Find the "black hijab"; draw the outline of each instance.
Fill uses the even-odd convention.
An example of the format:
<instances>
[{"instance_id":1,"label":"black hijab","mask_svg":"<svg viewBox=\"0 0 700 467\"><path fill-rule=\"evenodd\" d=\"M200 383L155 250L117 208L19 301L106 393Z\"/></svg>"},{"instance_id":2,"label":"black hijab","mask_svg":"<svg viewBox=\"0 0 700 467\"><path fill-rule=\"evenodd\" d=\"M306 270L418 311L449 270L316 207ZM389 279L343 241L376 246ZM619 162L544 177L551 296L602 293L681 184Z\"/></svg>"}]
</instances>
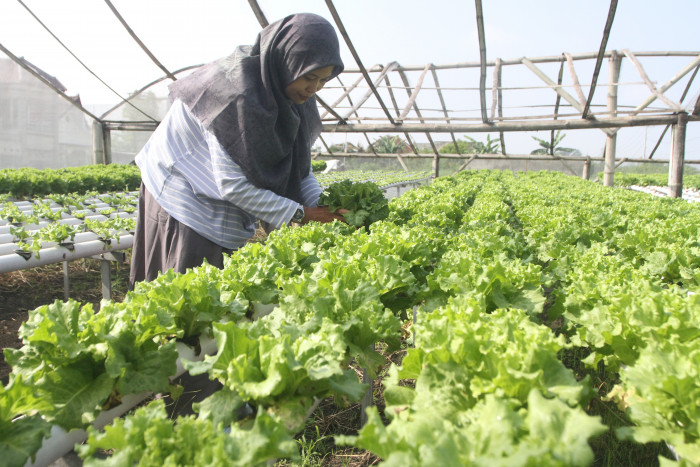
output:
<instances>
[{"instance_id":1,"label":"black hijab","mask_svg":"<svg viewBox=\"0 0 700 467\"><path fill-rule=\"evenodd\" d=\"M321 123L315 99L310 99L302 104L295 104L284 94L284 89L296 79L319 68L334 66L332 78L341 73L343 68L337 35L329 22L318 15L303 13L291 15L266 27L260 32L254 45L240 46L231 55L201 67L188 76L170 85L170 98L182 100L207 129L211 131L253 184L273 191L279 195L301 202L300 184L310 171L310 148L321 132Z\"/></svg>"}]
</instances>

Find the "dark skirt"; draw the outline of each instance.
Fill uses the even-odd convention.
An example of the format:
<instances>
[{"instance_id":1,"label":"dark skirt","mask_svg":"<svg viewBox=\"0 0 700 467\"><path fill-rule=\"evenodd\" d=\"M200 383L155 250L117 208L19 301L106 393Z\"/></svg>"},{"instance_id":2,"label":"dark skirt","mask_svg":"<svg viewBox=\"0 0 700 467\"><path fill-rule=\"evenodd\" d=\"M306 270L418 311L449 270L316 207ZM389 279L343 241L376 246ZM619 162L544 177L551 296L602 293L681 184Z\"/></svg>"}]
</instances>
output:
<instances>
[{"instance_id":1,"label":"dark skirt","mask_svg":"<svg viewBox=\"0 0 700 467\"><path fill-rule=\"evenodd\" d=\"M142 183L140 189L138 214L132 250L129 286L132 290L136 281L150 281L156 278L159 273L172 269L182 274L189 268L200 266L205 259L211 264L219 268L223 267L223 253L229 254L233 251L223 247L207 239L169 215L157 202Z\"/></svg>"}]
</instances>

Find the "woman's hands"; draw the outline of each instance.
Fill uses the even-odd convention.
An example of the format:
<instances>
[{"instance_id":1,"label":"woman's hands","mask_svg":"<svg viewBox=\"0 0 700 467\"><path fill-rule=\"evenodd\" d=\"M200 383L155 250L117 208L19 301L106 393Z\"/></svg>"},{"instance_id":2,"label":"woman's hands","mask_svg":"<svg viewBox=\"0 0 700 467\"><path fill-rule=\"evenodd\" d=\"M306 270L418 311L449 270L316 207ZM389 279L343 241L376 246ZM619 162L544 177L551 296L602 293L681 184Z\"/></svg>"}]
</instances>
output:
<instances>
[{"instance_id":1,"label":"woman's hands","mask_svg":"<svg viewBox=\"0 0 700 467\"><path fill-rule=\"evenodd\" d=\"M347 209L339 209L333 212L329 210L328 206L310 207L304 206L304 217L301 223L302 225L311 221L315 221L323 223L333 222L334 220L338 220L342 222L347 222L342 214L349 212Z\"/></svg>"}]
</instances>

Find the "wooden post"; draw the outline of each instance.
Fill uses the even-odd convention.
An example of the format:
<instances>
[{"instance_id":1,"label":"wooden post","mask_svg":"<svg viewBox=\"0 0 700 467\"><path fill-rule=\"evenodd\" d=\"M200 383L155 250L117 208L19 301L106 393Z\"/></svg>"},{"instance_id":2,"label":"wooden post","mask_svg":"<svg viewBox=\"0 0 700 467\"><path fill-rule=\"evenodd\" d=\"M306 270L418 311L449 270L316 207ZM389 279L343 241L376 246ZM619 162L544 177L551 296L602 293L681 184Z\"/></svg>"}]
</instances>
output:
<instances>
[{"instance_id":1,"label":"wooden post","mask_svg":"<svg viewBox=\"0 0 700 467\"><path fill-rule=\"evenodd\" d=\"M105 163L104 134L104 128L101 122L95 120L92 125L92 129L93 157L92 164L100 164L100 165Z\"/></svg>"},{"instance_id":2,"label":"wooden post","mask_svg":"<svg viewBox=\"0 0 700 467\"><path fill-rule=\"evenodd\" d=\"M104 129L103 133L104 141L104 164L112 164L111 138L111 129Z\"/></svg>"},{"instance_id":3,"label":"wooden post","mask_svg":"<svg viewBox=\"0 0 700 467\"><path fill-rule=\"evenodd\" d=\"M585 181L590 179L590 174L591 160L589 156L584 163L583 173L582 177Z\"/></svg>"},{"instance_id":4,"label":"wooden post","mask_svg":"<svg viewBox=\"0 0 700 467\"><path fill-rule=\"evenodd\" d=\"M682 197L683 183L683 175L685 148L686 130L688 114L681 111L678 115L678 123L673 125L673 131L672 152L669 167L669 178L668 182L669 188L669 196L675 198Z\"/></svg>"},{"instance_id":5,"label":"wooden post","mask_svg":"<svg viewBox=\"0 0 700 467\"><path fill-rule=\"evenodd\" d=\"M63 261L64 288L64 299L65 301L69 300L70 296L70 287L69 266L69 262L67 261Z\"/></svg>"},{"instance_id":6,"label":"wooden post","mask_svg":"<svg viewBox=\"0 0 700 467\"><path fill-rule=\"evenodd\" d=\"M621 60L616 52L612 50L612 54L609 61L609 84L607 100L608 118L614 118L617 114L617 104L618 90L617 88L620 74ZM614 186L614 177L616 150L616 132L607 136L605 150L604 179L604 186L610 187Z\"/></svg>"},{"instance_id":7,"label":"wooden post","mask_svg":"<svg viewBox=\"0 0 700 467\"><path fill-rule=\"evenodd\" d=\"M438 179L439 175L439 156L436 151L433 160L433 165L432 163L433 171L433 177Z\"/></svg>"}]
</instances>

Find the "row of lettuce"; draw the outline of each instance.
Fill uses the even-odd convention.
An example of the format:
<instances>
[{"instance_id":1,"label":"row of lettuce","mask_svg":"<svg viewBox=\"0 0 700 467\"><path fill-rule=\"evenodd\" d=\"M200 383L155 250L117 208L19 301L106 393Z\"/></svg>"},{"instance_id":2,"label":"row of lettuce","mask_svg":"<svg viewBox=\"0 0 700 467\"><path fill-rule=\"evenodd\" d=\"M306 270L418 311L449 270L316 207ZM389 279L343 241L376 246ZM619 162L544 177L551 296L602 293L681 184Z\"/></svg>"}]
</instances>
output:
<instances>
[{"instance_id":1,"label":"row of lettuce","mask_svg":"<svg viewBox=\"0 0 700 467\"><path fill-rule=\"evenodd\" d=\"M621 186L625 187L634 185L639 186L668 186L668 173L654 173L650 174L638 173L628 173L622 172L614 174L614 182L616 186ZM684 188L700 189L700 174L684 174L683 181ZM599 181L603 182L604 173L600 171L597 177Z\"/></svg>"},{"instance_id":2,"label":"row of lettuce","mask_svg":"<svg viewBox=\"0 0 700 467\"><path fill-rule=\"evenodd\" d=\"M90 192L85 194L53 194L44 199L19 202L7 202L0 204L0 246L10 243L16 245L14 250L4 248L0 254L10 254L14 252L23 256L28 260L33 256L40 260L42 250L59 245L69 248L75 243L96 237L109 244L113 241L119 242L121 236L132 233L135 228L134 214L138 204L137 193L118 192L101 194Z\"/></svg>"},{"instance_id":3,"label":"row of lettuce","mask_svg":"<svg viewBox=\"0 0 700 467\"><path fill-rule=\"evenodd\" d=\"M700 209L679 200L652 199L641 193L613 190L559 174L478 171L441 179L391 201L388 219L359 230L339 223L282 229L272 233L264 244L252 243L230 256L222 270L205 265L183 274L165 273L153 282L140 284L120 303L104 302L98 311L75 302L59 302L34 310L19 332L25 347L4 352L14 370L0 397L0 449L10 465L23 465L55 424L67 429L87 427L101 411L118 404L123 395L145 391L179 393L170 380L177 365L176 339L195 344L199 335L214 335L218 352L200 362L182 362L191 374L207 373L224 388L196 406L197 415L170 419L158 400L115 422L102 432L90 428L88 443L77 448L86 465L263 465L273 459L298 457L293 435L301 430L316 401L332 395L339 404L360 400L367 389L353 369L358 365L374 376L384 371L385 425L377 408L368 408L368 421L357 436L335 436L335 442L372 451L388 465L590 465L595 461L588 441L610 429L584 410L595 393L588 378L580 380L559 358L566 349L588 348L587 365L619 374L619 384L606 395L620 403L631 423L616 435L639 442L667 441L687 466L700 463L698 412L700 405L700 240ZM389 364L375 348L380 342L388 351L409 343L401 365ZM254 415L239 420L235 414L247 403ZM253 319L264 305L275 305L272 313ZM115 454L107 461L97 458L106 450ZM547 324L564 323L557 334Z\"/></svg>"},{"instance_id":4,"label":"row of lettuce","mask_svg":"<svg viewBox=\"0 0 700 467\"><path fill-rule=\"evenodd\" d=\"M0 169L0 202L3 198L22 199L30 199L45 196L65 194L81 194L97 191L101 193L138 190L141 180L139 167L134 164L115 164L91 165L53 169L22 168L14 169ZM429 174L420 176L398 171L377 171L374 175L377 179L379 185L429 176ZM326 169L327 163L322 160L313 160L311 163L313 172L320 172ZM324 174L320 176L330 178L332 175ZM331 179L331 183L337 180Z\"/></svg>"}]
</instances>

